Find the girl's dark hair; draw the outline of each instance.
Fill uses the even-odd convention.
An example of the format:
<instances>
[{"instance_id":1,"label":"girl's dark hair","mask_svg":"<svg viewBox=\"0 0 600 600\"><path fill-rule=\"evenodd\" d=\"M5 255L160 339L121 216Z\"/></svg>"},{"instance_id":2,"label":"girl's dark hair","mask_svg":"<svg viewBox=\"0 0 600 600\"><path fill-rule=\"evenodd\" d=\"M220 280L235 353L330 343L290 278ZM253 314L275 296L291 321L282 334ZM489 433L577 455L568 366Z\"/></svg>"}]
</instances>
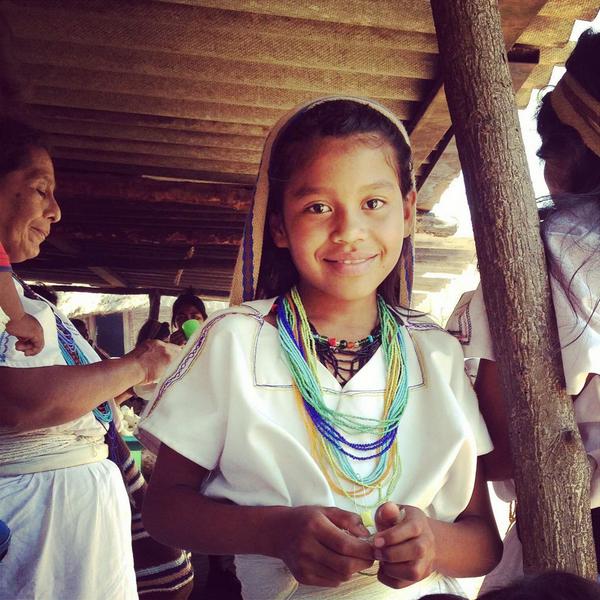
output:
<instances>
[{"instance_id":1,"label":"girl's dark hair","mask_svg":"<svg viewBox=\"0 0 600 600\"><path fill-rule=\"evenodd\" d=\"M570 573L562 572L548 572L536 575L524 577L512 584L486 593L478 597L481 600L600 600L600 586L596 583Z\"/></svg>"},{"instance_id":2,"label":"girl's dark hair","mask_svg":"<svg viewBox=\"0 0 600 600\"><path fill-rule=\"evenodd\" d=\"M153 319L149 319L143 324L138 333L136 343L136 347L146 340L155 339L163 341L169 340L170 332L169 324L166 322L160 322Z\"/></svg>"},{"instance_id":3,"label":"girl's dark hair","mask_svg":"<svg viewBox=\"0 0 600 600\"><path fill-rule=\"evenodd\" d=\"M12 118L4 118L0 120L0 178L12 172L28 165L31 158L31 150L35 148L43 149L50 152L50 148L44 137L43 133L23 122Z\"/></svg>"},{"instance_id":4,"label":"girl's dark hair","mask_svg":"<svg viewBox=\"0 0 600 600\"><path fill-rule=\"evenodd\" d=\"M188 305L195 307L202 316L203 320L207 320L207 312L203 301L195 294L193 289L190 289L179 295L172 306L172 314L171 325L175 328L175 318L181 307Z\"/></svg>"},{"instance_id":5,"label":"girl's dark hair","mask_svg":"<svg viewBox=\"0 0 600 600\"><path fill-rule=\"evenodd\" d=\"M551 92L542 97L537 116L537 129L543 143L537 153L542 160L558 159L564 164L568 179L566 188L569 195L600 193L600 157L584 144L578 132L572 127L561 122L551 104ZM600 34L588 29L581 36L566 63L567 72L593 97L600 102Z\"/></svg>"},{"instance_id":6,"label":"girl's dark hair","mask_svg":"<svg viewBox=\"0 0 600 600\"><path fill-rule=\"evenodd\" d=\"M600 230L600 157L585 145L579 133L572 127L561 122L552 105L550 92L542 98L537 116L537 130L543 142L537 154L542 159L560 165L562 178L561 185L565 191L553 196L551 205L543 207L540 212L543 233L550 229L555 219L566 216L584 202L593 202L597 210L589 212L598 214L588 222L588 233ZM568 73L594 98L600 102L600 33L588 29L580 37L565 65ZM590 261L598 258L595 251L579 266L569 281L562 273L559 262L546 248L549 269L564 290L573 309L578 301L571 289L572 282L579 271ZM584 238L586 234L572 238L572 244L579 244ZM573 343L584 331L573 332L577 337L568 343ZM591 315L599 306L597 302ZM546 234L543 239L547 245Z\"/></svg>"},{"instance_id":7,"label":"girl's dark hair","mask_svg":"<svg viewBox=\"0 0 600 600\"><path fill-rule=\"evenodd\" d=\"M286 292L299 278L288 249L276 247L271 235L269 222L271 215L281 213L285 188L293 174L311 156L315 142L324 137L344 138L358 134L364 137L365 143L377 146L387 143L394 149L396 166L401 191L404 198L415 187L412 166L412 156L410 147L403 135L388 118L370 106L352 100L332 100L317 104L299 113L291 119L278 135L272 147L269 168L269 196L264 229L262 258L256 297L261 298L276 296ZM389 305L397 305L401 278L400 261L380 286L378 290Z\"/></svg>"}]
</instances>

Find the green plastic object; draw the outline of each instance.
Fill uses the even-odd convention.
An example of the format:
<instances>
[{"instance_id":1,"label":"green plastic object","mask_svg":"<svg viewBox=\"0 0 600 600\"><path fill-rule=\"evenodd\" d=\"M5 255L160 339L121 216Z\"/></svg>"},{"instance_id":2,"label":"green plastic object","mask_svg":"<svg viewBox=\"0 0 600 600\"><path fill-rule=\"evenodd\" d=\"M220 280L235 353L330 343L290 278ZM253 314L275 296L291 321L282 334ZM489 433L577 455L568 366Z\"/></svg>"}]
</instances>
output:
<instances>
[{"instance_id":1,"label":"green plastic object","mask_svg":"<svg viewBox=\"0 0 600 600\"><path fill-rule=\"evenodd\" d=\"M194 319L189 319L183 323L181 327L185 336L187 340L200 328L201 324L198 320Z\"/></svg>"}]
</instances>

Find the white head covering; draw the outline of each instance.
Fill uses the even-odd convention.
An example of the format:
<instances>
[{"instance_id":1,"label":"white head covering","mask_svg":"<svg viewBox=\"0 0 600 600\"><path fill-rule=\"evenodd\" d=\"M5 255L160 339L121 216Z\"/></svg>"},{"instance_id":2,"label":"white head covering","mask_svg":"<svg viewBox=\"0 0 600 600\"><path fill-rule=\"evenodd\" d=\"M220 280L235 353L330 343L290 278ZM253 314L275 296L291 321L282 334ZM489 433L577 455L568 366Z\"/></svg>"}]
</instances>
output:
<instances>
[{"instance_id":1,"label":"white head covering","mask_svg":"<svg viewBox=\"0 0 600 600\"><path fill-rule=\"evenodd\" d=\"M305 112L322 103L342 100L349 101L368 106L385 116L398 130L410 148L408 135L401 121L390 111L376 102L368 99L340 96L332 96L315 100L294 109L282 117L271 130L265 142L252 204L246 222L234 273L230 298L230 304L235 305L255 299L261 261L267 208L269 193L269 169L272 147L280 132L291 120L301 113ZM414 257L413 248L415 219L413 217L411 235L404 240L401 258L402 274L398 304L406 307L410 306L410 298L412 286Z\"/></svg>"}]
</instances>

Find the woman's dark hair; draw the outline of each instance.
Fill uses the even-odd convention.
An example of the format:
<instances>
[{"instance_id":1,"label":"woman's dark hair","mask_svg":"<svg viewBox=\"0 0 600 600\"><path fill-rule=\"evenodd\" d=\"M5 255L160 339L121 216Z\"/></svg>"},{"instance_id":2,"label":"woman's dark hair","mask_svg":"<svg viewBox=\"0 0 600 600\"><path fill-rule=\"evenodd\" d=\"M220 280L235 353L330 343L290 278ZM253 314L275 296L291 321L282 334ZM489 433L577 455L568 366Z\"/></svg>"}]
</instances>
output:
<instances>
[{"instance_id":1,"label":"woman's dark hair","mask_svg":"<svg viewBox=\"0 0 600 600\"><path fill-rule=\"evenodd\" d=\"M542 97L537 116L537 129L543 143L537 153L540 158L546 161L557 159L564 165L567 178L566 189L568 195L595 194L600 193L600 157L584 144L578 132L572 127L561 122L551 104L551 92ZM600 34L588 28L580 37L566 64L567 72L593 97L600 103Z\"/></svg>"},{"instance_id":2,"label":"woman's dark hair","mask_svg":"<svg viewBox=\"0 0 600 600\"><path fill-rule=\"evenodd\" d=\"M542 141L538 156L560 170L561 186L565 191L554 196L549 206L544 206L540 212L543 233L550 229L555 220L566 216L583 202L593 202L598 210L592 210L589 214L598 213L596 218L591 217L587 232L600 231L600 157L585 145L579 133L572 127L561 122L551 104L551 92L543 96L537 116L537 129ZM600 33L588 29L580 37L574 49L566 62L566 70L588 94L600 103ZM563 274L559 262L547 249L548 268L562 287L573 309L578 301L571 289L572 282L579 270L592 260L598 260L597 252L592 253L582 263L569 280ZM573 236L572 243L577 245L584 240L585 235ZM575 338L568 343L573 343L584 331L573 331ZM592 312L592 316L598 307L599 299ZM545 246L547 242L545 234L543 238Z\"/></svg>"},{"instance_id":3,"label":"woman's dark hair","mask_svg":"<svg viewBox=\"0 0 600 600\"><path fill-rule=\"evenodd\" d=\"M190 305L196 308L198 312L202 315L203 320L207 320L207 312L203 301L194 293L193 289L190 289L179 295L175 301L172 308L172 314L171 325L175 328L175 319L178 312L183 306Z\"/></svg>"},{"instance_id":4,"label":"woman's dark hair","mask_svg":"<svg viewBox=\"0 0 600 600\"><path fill-rule=\"evenodd\" d=\"M478 600L600 600L600 585L576 575L564 572L548 572L522 578L510 585L491 591L479 596Z\"/></svg>"},{"instance_id":5,"label":"woman's dark hair","mask_svg":"<svg viewBox=\"0 0 600 600\"><path fill-rule=\"evenodd\" d=\"M293 174L310 156L314 149L314 143L325 137L342 138L358 134L364 137L365 143L377 146L387 143L394 149L396 166L401 191L404 198L415 187L413 174L411 149L403 135L388 118L370 106L355 101L339 99L319 103L293 117L279 134L272 147L269 169L269 194L263 241L261 265L256 298L266 298L284 293L298 281L298 274L288 250L276 246L271 236L269 223L271 215L281 213L285 188ZM401 278L400 261L378 289L388 304L397 305Z\"/></svg>"},{"instance_id":6,"label":"woman's dark hair","mask_svg":"<svg viewBox=\"0 0 600 600\"><path fill-rule=\"evenodd\" d=\"M0 178L14 171L27 166L31 158L31 150L35 148L43 149L50 152L49 144L46 141L42 132L21 121L10 118L0 119Z\"/></svg>"},{"instance_id":7,"label":"woman's dark hair","mask_svg":"<svg viewBox=\"0 0 600 600\"><path fill-rule=\"evenodd\" d=\"M165 322L160 322L153 319L149 319L143 324L138 333L136 343L136 347L140 345L143 341L154 339L164 341L168 340L170 333L169 323Z\"/></svg>"}]
</instances>

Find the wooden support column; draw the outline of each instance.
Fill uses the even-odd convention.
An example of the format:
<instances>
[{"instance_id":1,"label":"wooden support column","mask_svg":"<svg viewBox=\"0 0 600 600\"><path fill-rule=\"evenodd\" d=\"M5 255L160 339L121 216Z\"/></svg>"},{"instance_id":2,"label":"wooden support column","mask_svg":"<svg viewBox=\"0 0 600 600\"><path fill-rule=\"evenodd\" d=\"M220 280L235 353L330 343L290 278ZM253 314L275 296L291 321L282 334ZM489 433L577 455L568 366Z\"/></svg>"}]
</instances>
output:
<instances>
[{"instance_id":1,"label":"wooden support column","mask_svg":"<svg viewBox=\"0 0 600 600\"><path fill-rule=\"evenodd\" d=\"M519 533L524 546L524 564L527 572L560 568L595 580L596 574L590 517L589 488L589 467L574 418L571 400L564 390L558 338L537 214L516 111L496 0L431 0L448 100L461 161L472 219L484 295L502 383L502 390L509 407L510 437L518 502Z\"/></svg>"},{"instance_id":2,"label":"wooden support column","mask_svg":"<svg viewBox=\"0 0 600 600\"><path fill-rule=\"evenodd\" d=\"M159 290L152 290L149 294L149 301L150 305L149 310L149 319L157 321L159 320L160 307L161 299L161 294Z\"/></svg>"}]
</instances>

